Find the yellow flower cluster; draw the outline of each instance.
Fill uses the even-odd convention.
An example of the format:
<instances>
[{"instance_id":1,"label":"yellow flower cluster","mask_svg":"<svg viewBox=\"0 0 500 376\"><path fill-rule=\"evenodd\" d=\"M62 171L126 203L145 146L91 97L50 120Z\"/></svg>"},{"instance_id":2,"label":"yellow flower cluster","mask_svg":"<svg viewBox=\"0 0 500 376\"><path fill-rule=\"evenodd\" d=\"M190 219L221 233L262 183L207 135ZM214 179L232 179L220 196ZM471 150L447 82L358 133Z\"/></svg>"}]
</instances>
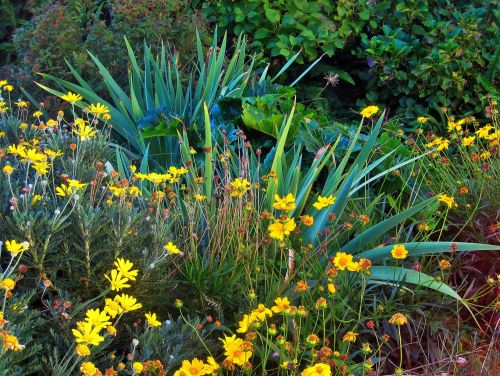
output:
<instances>
[{"instance_id":1,"label":"yellow flower cluster","mask_svg":"<svg viewBox=\"0 0 500 376\"><path fill-rule=\"evenodd\" d=\"M240 177L230 182L230 193L232 197L236 197L241 198L250 190L250 182L246 179L244 179Z\"/></svg>"},{"instance_id":2,"label":"yellow flower cluster","mask_svg":"<svg viewBox=\"0 0 500 376\"><path fill-rule=\"evenodd\" d=\"M180 181L180 177L189 171L184 167L178 168L174 166L170 166L167 173L146 173L148 174L140 173L135 173L134 176L139 179L148 181L156 185L162 184L166 182L172 184L176 183Z\"/></svg>"},{"instance_id":3,"label":"yellow flower cluster","mask_svg":"<svg viewBox=\"0 0 500 376\"><path fill-rule=\"evenodd\" d=\"M377 106L372 105L367 107L366 107L360 111L360 115L367 118L370 118L378 112L379 112L379 107Z\"/></svg>"},{"instance_id":4,"label":"yellow flower cluster","mask_svg":"<svg viewBox=\"0 0 500 376\"><path fill-rule=\"evenodd\" d=\"M174 372L174 376L195 376L212 375L216 375L220 367L219 366L213 357L209 356L205 362L196 358L192 359L191 361L187 360L183 360L181 368Z\"/></svg>"},{"instance_id":5,"label":"yellow flower cluster","mask_svg":"<svg viewBox=\"0 0 500 376\"><path fill-rule=\"evenodd\" d=\"M239 327L236 331L243 334L247 332L251 327L259 327L262 322L266 320L267 317L272 317L273 313L270 309L266 308L263 304L259 304L258 307L249 314L244 314L243 318L239 323Z\"/></svg>"},{"instance_id":6,"label":"yellow flower cluster","mask_svg":"<svg viewBox=\"0 0 500 376\"><path fill-rule=\"evenodd\" d=\"M434 140L429 143L428 142L425 146L430 148L434 148L438 151L440 151L448 149L450 144L450 140L446 139L444 139L441 137L436 137Z\"/></svg>"},{"instance_id":7,"label":"yellow flower cluster","mask_svg":"<svg viewBox=\"0 0 500 376\"><path fill-rule=\"evenodd\" d=\"M458 206L455 201L454 197L446 195L447 194L439 194L438 196L438 200L448 206L448 208L452 208Z\"/></svg>"},{"instance_id":8,"label":"yellow flower cluster","mask_svg":"<svg viewBox=\"0 0 500 376\"><path fill-rule=\"evenodd\" d=\"M272 223L269 224L268 228L269 236L282 242L297 228L297 224L294 218L291 218L285 215L281 215L280 217L274 219ZM273 208L283 212L288 212L296 208L295 196L289 192L286 196L282 197L276 194L274 198ZM313 204L313 205L318 211L334 204L336 199L333 195L326 196L328 197L319 196ZM303 215L299 217L303 224L308 227L313 225L314 221L313 217L309 215Z\"/></svg>"},{"instance_id":9,"label":"yellow flower cluster","mask_svg":"<svg viewBox=\"0 0 500 376\"><path fill-rule=\"evenodd\" d=\"M134 297L126 294L117 295L112 299L106 297L103 309L97 308L87 310L83 321L78 321L75 328L71 329L77 345L74 352L80 357L85 357L91 354L91 348L88 346L97 346L103 342L106 336L115 336L117 331L113 323L113 319L117 323L123 314L129 312L142 308L142 304ZM112 291L118 291L131 287L127 282L132 281L136 281L138 274L138 270L133 269L134 264L130 261L119 257L114 263L115 268L111 270L110 274L104 276L110 283ZM83 375L100 375L101 373L92 362L83 362L80 369ZM148 326L155 327L162 325L157 319L156 314L150 312L145 315ZM142 363L134 364L134 370L142 367Z\"/></svg>"},{"instance_id":10,"label":"yellow flower cluster","mask_svg":"<svg viewBox=\"0 0 500 376\"><path fill-rule=\"evenodd\" d=\"M368 271L371 266L371 261L367 259L363 258L357 261L353 261L353 255L345 252L337 252L333 259L333 263L336 268L341 271L346 270L353 272Z\"/></svg>"}]
</instances>

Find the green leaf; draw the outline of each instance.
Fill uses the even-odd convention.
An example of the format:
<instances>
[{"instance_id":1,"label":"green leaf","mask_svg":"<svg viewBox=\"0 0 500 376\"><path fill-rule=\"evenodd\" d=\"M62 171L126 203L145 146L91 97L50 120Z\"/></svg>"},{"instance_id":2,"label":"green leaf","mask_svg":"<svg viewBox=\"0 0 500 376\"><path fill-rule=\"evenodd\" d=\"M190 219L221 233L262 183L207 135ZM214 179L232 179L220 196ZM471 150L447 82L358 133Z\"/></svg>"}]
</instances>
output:
<instances>
[{"instance_id":1,"label":"green leaf","mask_svg":"<svg viewBox=\"0 0 500 376\"><path fill-rule=\"evenodd\" d=\"M457 242L459 243L449 242L412 242L408 243L402 243L408 251L408 256L416 256L448 252L453 252L451 247L456 248L456 252L477 251L496 251L500 250L500 246L491 245L489 244L471 243ZM391 251L394 245L388 245L390 246L379 247L360 253L358 256L362 258L367 258L374 262L385 259L392 258Z\"/></svg>"},{"instance_id":2,"label":"green leaf","mask_svg":"<svg viewBox=\"0 0 500 376\"><path fill-rule=\"evenodd\" d=\"M359 13L360 20L361 19L365 21L367 21L370 17L370 12L369 10L365 10Z\"/></svg>"},{"instance_id":3,"label":"green leaf","mask_svg":"<svg viewBox=\"0 0 500 376\"><path fill-rule=\"evenodd\" d=\"M279 12L270 8L266 8L268 9L265 9L265 13L266 17L271 23L276 24L279 22L281 17Z\"/></svg>"},{"instance_id":4,"label":"green leaf","mask_svg":"<svg viewBox=\"0 0 500 376\"><path fill-rule=\"evenodd\" d=\"M378 266L374 266L370 269L371 273L369 281L385 281L391 283L400 283L404 282L432 289L438 291L456 299L467 306L466 302L462 298L461 296L457 294L455 290L445 283L437 281L436 278L423 273L400 267Z\"/></svg>"},{"instance_id":5,"label":"green leaf","mask_svg":"<svg viewBox=\"0 0 500 376\"><path fill-rule=\"evenodd\" d=\"M270 32L271 31L265 28L260 28L255 32L254 37L256 39L262 39L266 37Z\"/></svg>"},{"instance_id":6,"label":"green leaf","mask_svg":"<svg viewBox=\"0 0 500 376\"><path fill-rule=\"evenodd\" d=\"M421 211L435 201L437 197L433 197L412 207L377 224L368 229L343 246L344 249L353 254L358 252L363 247L379 238L388 232L388 231L412 216Z\"/></svg>"}]
</instances>

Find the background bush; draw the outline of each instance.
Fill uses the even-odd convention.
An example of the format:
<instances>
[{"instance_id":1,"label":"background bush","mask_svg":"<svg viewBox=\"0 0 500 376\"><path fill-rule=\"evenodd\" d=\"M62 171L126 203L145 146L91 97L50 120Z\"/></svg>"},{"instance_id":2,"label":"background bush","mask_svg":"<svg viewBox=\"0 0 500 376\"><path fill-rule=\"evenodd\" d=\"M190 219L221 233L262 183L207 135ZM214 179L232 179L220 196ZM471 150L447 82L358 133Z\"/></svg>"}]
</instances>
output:
<instances>
[{"instance_id":1,"label":"background bush","mask_svg":"<svg viewBox=\"0 0 500 376\"><path fill-rule=\"evenodd\" d=\"M311 62L323 53L329 56L330 69L336 68L348 72L364 88L354 94L358 105L369 103L383 103L394 109L403 109L408 116L418 116L428 107L448 106L455 111L479 113L481 96L489 92L494 95L500 54L498 34L499 13L493 1L450 1L446 0L368 1L363 0L321 1L296 0L290 1L268 1L248 0L236 2L224 0L205 5L205 13L211 22L215 22L231 34L245 33L253 38L253 46L264 51L267 56L288 58L302 48L302 62ZM344 106L352 106L348 101Z\"/></svg>"},{"instance_id":2,"label":"background bush","mask_svg":"<svg viewBox=\"0 0 500 376\"><path fill-rule=\"evenodd\" d=\"M127 82L127 55L123 37L126 36L137 51L142 50L144 41L157 48L163 42L174 47L182 58L195 44L195 33L197 29L202 35L207 26L203 15L191 7L191 3L178 0L172 1L162 0L158 1L144 0L135 1L129 0L120 1L114 0L107 1L99 0L67 0L63 1L46 0L30 3L29 10L34 17L16 30L12 38L17 54L17 62L22 68L20 72L14 67L8 73L15 75L17 83L29 87L34 79L37 72L49 73L61 78L68 78L71 74L66 64L65 60L71 63L80 74L94 83L98 82L93 65L87 51L97 54L111 72Z\"/></svg>"}]
</instances>

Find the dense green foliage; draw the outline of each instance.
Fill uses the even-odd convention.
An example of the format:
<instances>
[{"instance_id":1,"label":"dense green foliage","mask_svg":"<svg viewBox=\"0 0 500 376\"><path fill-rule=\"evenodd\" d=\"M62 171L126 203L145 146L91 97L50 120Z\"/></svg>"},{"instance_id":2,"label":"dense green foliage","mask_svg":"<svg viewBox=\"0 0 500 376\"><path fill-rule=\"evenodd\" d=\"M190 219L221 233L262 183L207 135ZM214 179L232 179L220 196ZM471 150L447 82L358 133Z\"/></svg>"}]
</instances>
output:
<instances>
[{"instance_id":1,"label":"dense green foliage","mask_svg":"<svg viewBox=\"0 0 500 376\"><path fill-rule=\"evenodd\" d=\"M112 73L118 75L120 83L125 83L127 76L127 55L122 36L127 37L137 51L141 51L144 40L156 48L160 47L162 43L175 45L177 51L183 58L195 43L196 30L203 34L207 26L203 15L185 2L165 0L152 2L147 0L136 1L70 0L60 1L48 0L35 2L31 9L32 19L16 30L13 37L18 63L22 65L23 75L17 74L21 84L30 86L37 72L54 74L62 78L69 78L66 61L70 62L80 74L94 83L98 82L93 73L93 65L87 51L96 52Z\"/></svg>"},{"instance_id":2,"label":"dense green foliage","mask_svg":"<svg viewBox=\"0 0 500 376\"><path fill-rule=\"evenodd\" d=\"M481 104L481 97L487 93L496 94L497 72L500 62L499 36L498 31L500 15L494 1L409 0L405 1L384 0L375 2L362 0L330 1L265 1L249 0L237 2L224 0L206 4L205 11L210 20L234 35L245 34L251 36L252 46L270 56L288 58L300 49L304 51L299 61L311 61L324 53L331 57L330 63L333 67L347 72L365 87L364 98L359 96L358 103L380 103L405 110L405 115L418 117L426 108L446 106L454 110L463 110L478 114Z\"/></svg>"}]
</instances>

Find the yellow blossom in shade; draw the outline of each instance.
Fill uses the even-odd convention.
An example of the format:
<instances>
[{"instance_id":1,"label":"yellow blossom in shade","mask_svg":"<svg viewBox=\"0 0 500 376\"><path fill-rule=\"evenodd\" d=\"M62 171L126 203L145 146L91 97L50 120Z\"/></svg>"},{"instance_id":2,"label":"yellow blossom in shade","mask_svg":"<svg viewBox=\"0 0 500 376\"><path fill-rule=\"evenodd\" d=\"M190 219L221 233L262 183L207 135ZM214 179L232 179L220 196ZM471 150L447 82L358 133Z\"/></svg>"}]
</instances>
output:
<instances>
[{"instance_id":1,"label":"yellow blossom in shade","mask_svg":"<svg viewBox=\"0 0 500 376\"><path fill-rule=\"evenodd\" d=\"M114 197L124 197L126 194L126 188L117 187L113 186L108 186L108 189L112 192Z\"/></svg>"},{"instance_id":2,"label":"yellow blossom in shade","mask_svg":"<svg viewBox=\"0 0 500 376\"><path fill-rule=\"evenodd\" d=\"M475 136L470 136L468 137L464 137L462 140L462 145L466 147L470 146L470 145L474 144L475 138Z\"/></svg>"},{"instance_id":3,"label":"yellow blossom in shade","mask_svg":"<svg viewBox=\"0 0 500 376\"><path fill-rule=\"evenodd\" d=\"M105 310L100 311L99 307L96 309L91 309L87 310L86 315L85 321L90 324L97 328L102 329L106 327L112 323L109 321L110 317Z\"/></svg>"},{"instance_id":4,"label":"yellow blossom in shade","mask_svg":"<svg viewBox=\"0 0 500 376\"><path fill-rule=\"evenodd\" d=\"M74 188L78 190L86 187L88 185L86 184L81 182L75 179L68 179L67 182L69 187Z\"/></svg>"},{"instance_id":5,"label":"yellow blossom in shade","mask_svg":"<svg viewBox=\"0 0 500 376\"><path fill-rule=\"evenodd\" d=\"M207 197L205 195L197 194L195 196L195 200L201 202L205 200L206 200Z\"/></svg>"},{"instance_id":6,"label":"yellow blossom in shade","mask_svg":"<svg viewBox=\"0 0 500 376\"><path fill-rule=\"evenodd\" d=\"M59 151L54 151L50 149L46 148L44 151L44 154L52 160L53 160L57 157L59 157L63 155L63 153L62 152L58 150Z\"/></svg>"},{"instance_id":7,"label":"yellow blossom in shade","mask_svg":"<svg viewBox=\"0 0 500 376\"><path fill-rule=\"evenodd\" d=\"M35 194L35 196L34 194L31 200L31 205L34 206L40 201L43 199L43 196L39 194Z\"/></svg>"},{"instance_id":8,"label":"yellow blossom in shade","mask_svg":"<svg viewBox=\"0 0 500 376\"><path fill-rule=\"evenodd\" d=\"M161 321L160 323L157 319L156 313L152 313L150 312L145 314L146 319L149 325L153 327L161 326Z\"/></svg>"},{"instance_id":9,"label":"yellow blossom in shade","mask_svg":"<svg viewBox=\"0 0 500 376\"><path fill-rule=\"evenodd\" d=\"M169 167L168 172L170 174L170 178L168 179L171 184L178 182L180 177L181 176L187 173L189 171L184 167L182 167L178 168L174 166L170 166L172 167Z\"/></svg>"},{"instance_id":10,"label":"yellow blossom in shade","mask_svg":"<svg viewBox=\"0 0 500 376\"><path fill-rule=\"evenodd\" d=\"M243 319L239 321L238 325L238 329L236 329L236 332L239 333L243 334L247 332L251 323L251 320L250 315L246 314L244 314L242 318Z\"/></svg>"},{"instance_id":11,"label":"yellow blossom in shade","mask_svg":"<svg viewBox=\"0 0 500 376\"><path fill-rule=\"evenodd\" d=\"M14 352L22 350L26 347L25 346L20 344L18 338L15 336L7 332L7 334L2 335L3 339L3 348L6 350L14 351Z\"/></svg>"},{"instance_id":12,"label":"yellow blossom in shade","mask_svg":"<svg viewBox=\"0 0 500 376\"><path fill-rule=\"evenodd\" d=\"M28 128L28 124L26 123L22 123L19 125L19 129L23 131L24 131Z\"/></svg>"},{"instance_id":13,"label":"yellow blossom in shade","mask_svg":"<svg viewBox=\"0 0 500 376\"><path fill-rule=\"evenodd\" d=\"M179 248L171 242L168 242L164 247L165 250L170 254L180 254L181 252Z\"/></svg>"},{"instance_id":14,"label":"yellow blossom in shade","mask_svg":"<svg viewBox=\"0 0 500 376\"><path fill-rule=\"evenodd\" d=\"M96 130L89 126L81 123L77 123L77 129L75 130L74 128L73 132L80 137L80 140L83 141L95 136L97 132Z\"/></svg>"},{"instance_id":15,"label":"yellow blossom in shade","mask_svg":"<svg viewBox=\"0 0 500 376\"><path fill-rule=\"evenodd\" d=\"M272 317L273 314L272 311L263 304L258 304L258 307L251 312L251 317L257 319L257 320L262 321L266 320L266 317Z\"/></svg>"},{"instance_id":16,"label":"yellow blossom in shade","mask_svg":"<svg viewBox=\"0 0 500 376\"><path fill-rule=\"evenodd\" d=\"M272 312L283 314L287 314L289 313L291 309L291 305L289 299L286 297L280 298L282 297L277 297L274 301L276 305L272 307L271 308Z\"/></svg>"},{"instance_id":17,"label":"yellow blossom in shade","mask_svg":"<svg viewBox=\"0 0 500 376\"><path fill-rule=\"evenodd\" d=\"M400 326L406 324L408 320L406 315L405 315L402 313L396 313L389 319L389 323L395 325Z\"/></svg>"},{"instance_id":18,"label":"yellow blossom in shade","mask_svg":"<svg viewBox=\"0 0 500 376\"><path fill-rule=\"evenodd\" d=\"M33 117L37 117L38 118L43 115L43 112L41 111L36 111L33 113Z\"/></svg>"},{"instance_id":19,"label":"yellow blossom in shade","mask_svg":"<svg viewBox=\"0 0 500 376\"><path fill-rule=\"evenodd\" d=\"M2 168L2 172L6 175L9 176L13 173L14 169L11 165L6 165Z\"/></svg>"},{"instance_id":20,"label":"yellow blossom in shade","mask_svg":"<svg viewBox=\"0 0 500 376\"><path fill-rule=\"evenodd\" d=\"M19 151L19 155L21 158L21 162L26 163L33 163L43 161L47 159L47 158L44 154L40 153L35 149L23 149Z\"/></svg>"},{"instance_id":21,"label":"yellow blossom in shade","mask_svg":"<svg viewBox=\"0 0 500 376\"><path fill-rule=\"evenodd\" d=\"M404 259L406 258L408 254L408 251L403 244L397 244L392 248L391 253L392 257L396 259Z\"/></svg>"},{"instance_id":22,"label":"yellow blossom in shade","mask_svg":"<svg viewBox=\"0 0 500 376\"><path fill-rule=\"evenodd\" d=\"M352 331L348 331L343 337L343 341L348 342L355 342L359 334Z\"/></svg>"},{"instance_id":23,"label":"yellow blossom in shade","mask_svg":"<svg viewBox=\"0 0 500 376\"><path fill-rule=\"evenodd\" d=\"M121 294L123 295L116 296L115 298L120 304L122 309L126 312L128 312L136 310L141 308L143 304L137 303L137 299L132 296L130 296L126 294Z\"/></svg>"},{"instance_id":24,"label":"yellow blossom in shade","mask_svg":"<svg viewBox=\"0 0 500 376\"><path fill-rule=\"evenodd\" d=\"M347 266L347 269L352 272L358 272L360 271L360 267L359 262L351 261L353 262L349 262Z\"/></svg>"},{"instance_id":25,"label":"yellow blossom in shade","mask_svg":"<svg viewBox=\"0 0 500 376\"><path fill-rule=\"evenodd\" d=\"M7 291L13 290L16 284L16 283L13 279L7 278L0 281L0 289L3 289Z\"/></svg>"},{"instance_id":26,"label":"yellow blossom in shade","mask_svg":"<svg viewBox=\"0 0 500 376\"><path fill-rule=\"evenodd\" d=\"M134 362L132 366L133 369L135 373L140 374L144 369L144 367L142 363L140 362Z\"/></svg>"},{"instance_id":27,"label":"yellow blossom in shade","mask_svg":"<svg viewBox=\"0 0 500 376\"><path fill-rule=\"evenodd\" d=\"M117 331L116 327L115 327L111 325L110 325L106 327L106 330L110 335L115 336L117 332Z\"/></svg>"},{"instance_id":28,"label":"yellow blossom in shade","mask_svg":"<svg viewBox=\"0 0 500 376\"><path fill-rule=\"evenodd\" d=\"M6 80L0 80L0 89L4 87L4 86L8 84L8 81Z\"/></svg>"},{"instance_id":29,"label":"yellow blossom in shade","mask_svg":"<svg viewBox=\"0 0 500 376\"><path fill-rule=\"evenodd\" d=\"M489 141L490 141L490 147L498 146L500 142L500 130L498 130L490 134L485 138Z\"/></svg>"},{"instance_id":30,"label":"yellow blossom in shade","mask_svg":"<svg viewBox=\"0 0 500 376\"><path fill-rule=\"evenodd\" d=\"M422 124L428 123L427 122L431 119L428 117L421 116L417 118L417 122L421 123Z\"/></svg>"},{"instance_id":31,"label":"yellow blossom in shade","mask_svg":"<svg viewBox=\"0 0 500 376\"><path fill-rule=\"evenodd\" d=\"M116 269L112 269L110 275L111 276L105 275L106 279L110 282L112 291L119 291L126 288L130 288L130 285L126 283L130 280L129 279L124 277L124 275Z\"/></svg>"},{"instance_id":32,"label":"yellow blossom in shade","mask_svg":"<svg viewBox=\"0 0 500 376\"><path fill-rule=\"evenodd\" d=\"M103 341L104 341L104 337L99 335L100 327L94 327L90 322L83 322L81 321L77 323L77 329L72 329L72 333L75 338L76 343L80 343L97 346Z\"/></svg>"},{"instance_id":33,"label":"yellow blossom in shade","mask_svg":"<svg viewBox=\"0 0 500 376\"><path fill-rule=\"evenodd\" d=\"M283 198L278 195L274 196L275 203L274 201L273 207L278 210L285 211L290 211L294 209L296 205L295 204L295 197L290 192L287 196L283 197Z\"/></svg>"},{"instance_id":34,"label":"yellow blossom in shade","mask_svg":"<svg viewBox=\"0 0 500 376\"><path fill-rule=\"evenodd\" d=\"M25 150L25 146L23 145L9 145L7 148L7 153L16 156L20 155Z\"/></svg>"},{"instance_id":35,"label":"yellow blossom in shade","mask_svg":"<svg viewBox=\"0 0 500 376\"><path fill-rule=\"evenodd\" d=\"M205 366L205 372L207 372L207 374L216 374L218 371L220 367L217 363L213 357L209 356L206 361Z\"/></svg>"},{"instance_id":36,"label":"yellow blossom in shade","mask_svg":"<svg viewBox=\"0 0 500 376\"><path fill-rule=\"evenodd\" d=\"M101 374L97 367L91 362L83 362L80 368L80 372L81 372L83 376L97 376L101 375Z\"/></svg>"},{"instance_id":37,"label":"yellow blossom in shade","mask_svg":"<svg viewBox=\"0 0 500 376\"><path fill-rule=\"evenodd\" d=\"M78 356L83 357L90 355L90 350L88 346L84 344L78 344L75 351Z\"/></svg>"},{"instance_id":38,"label":"yellow blossom in shade","mask_svg":"<svg viewBox=\"0 0 500 376\"><path fill-rule=\"evenodd\" d=\"M230 186L231 196L233 197L237 197L242 198L246 193L246 192L250 190L250 184L248 180L240 178L236 178L236 179L231 182L230 181Z\"/></svg>"},{"instance_id":39,"label":"yellow blossom in shade","mask_svg":"<svg viewBox=\"0 0 500 376\"><path fill-rule=\"evenodd\" d=\"M449 148L450 141L446 139L445 139L438 143L437 146L437 151L441 151Z\"/></svg>"},{"instance_id":40,"label":"yellow blossom in shade","mask_svg":"<svg viewBox=\"0 0 500 376\"><path fill-rule=\"evenodd\" d=\"M480 158L483 160L487 159L491 157L491 152L487 151L484 152L480 154Z\"/></svg>"},{"instance_id":41,"label":"yellow blossom in shade","mask_svg":"<svg viewBox=\"0 0 500 376\"><path fill-rule=\"evenodd\" d=\"M285 236L289 236L294 229L295 231L296 225L294 218L288 218L284 220L277 220L270 224L268 228L269 234L270 237L282 241L285 239Z\"/></svg>"},{"instance_id":42,"label":"yellow blossom in shade","mask_svg":"<svg viewBox=\"0 0 500 376\"><path fill-rule=\"evenodd\" d=\"M334 258L334 264L336 268L340 270L344 270L348 267L350 263L352 263L353 256L350 254L343 252L337 252Z\"/></svg>"},{"instance_id":43,"label":"yellow blossom in shade","mask_svg":"<svg viewBox=\"0 0 500 376\"><path fill-rule=\"evenodd\" d=\"M313 205L317 210L320 210L326 207L334 204L336 199L337 198L332 195L326 196L328 197L318 196L318 197L316 201Z\"/></svg>"},{"instance_id":44,"label":"yellow blossom in shade","mask_svg":"<svg viewBox=\"0 0 500 376\"><path fill-rule=\"evenodd\" d=\"M336 287L333 283L329 283L327 286L327 289L330 294L335 294L337 291Z\"/></svg>"},{"instance_id":45,"label":"yellow blossom in shade","mask_svg":"<svg viewBox=\"0 0 500 376\"><path fill-rule=\"evenodd\" d=\"M360 115L364 116L362 117L370 118L379 111L379 107L377 106L372 105L367 107L366 107L360 111Z\"/></svg>"},{"instance_id":46,"label":"yellow blossom in shade","mask_svg":"<svg viewBox=\"0 0 500 376\"><path fill-rule=\"evenodd\" d=\"M53 128L59 125L58 121L57 121L53 119L49 119L46 124L47 127L52 128Z\"/></svg>"},{"instance_id":47,"label":"yellow blossom in shade","mask_svg":"<svg viewBox=\"0 0 500 376\"><path fill-rule=\"evenodd\" d=\"M182 363L181 368L174 373L174 376L202 376L211 373L208 371L204 362L196 358L191 361L187 360L183 360Z\"/></svg>"},{"instance_id":48,"label":"yellow blossom in shade","mask_svg":"<svg viewBox=\"0 0 500 376\"><path fill-rule=\"evenodd\" d=\"M114 318L119 314L123 312L123 309L118 301L114 300L107 298L109 299L105 299L105 306L104 310L112 317L110 318Z\"/></svg>"},{"instance_id":49,"label":"yellow blossom in shade","mask_svg":"<svg viewBox=\"0 0 500 376\"><path fill-rule=\"evenodd\" d=\"M32 168L40 175L45 175L48 173L50 166L50 165L48 162L44 161L39 161L41 162L37 162L33 163Z\"/></svg>"},{"instance_id":50,"label":"yellow blossom in shade","mask_svg":"<svg viewBox=\"0 0 500 376\"><path fill-rule=\"evenodd\" d=\"M322 363L318 363L306 368L302 371L300 375L303 376L331 376L331 367L327 364Z\"/></svg>"},{"instance_id":51,"label":"yellow blossom in shade","mask_svg":"<svg viewBox=\"0 0 500 376\"><path fill-rule=\"evenodd\" d=\"M493 128L492 126L488 124L478 129L475 133L479 138L483 139L487 139L489 135L490 130L494 129Z\"/></svg>"},{"instance_id":52,"label":"yellow blossom in shade","mask_svg":"<svg viewBox=\"0 0 500 376\"><path fill-rule=\"evenodd\" d=\"M96 105L92 104L87 108L90 113L97 116L107 114L105 113L109 113L109 108L103 104L97 103Z\"/></svg>"},{"instance_id":53,"label":"yellow blossom in shade","mask_svg":"<svg viewBox=\"0 0 500 376\"><path fill-rule=\"evenodd\" d=\"M66 94L61 96L61 99L70 103L73 104L83 99L81 95L70 92L69 92Z\"/></svg>"},{"instance_id":54,"label":"yellow blossom in shade","mask_svg":"<svg viewBox=\"0 0 500 376\"><path fill-rule=\"evenodd\" d=\"M130 261L122 258L117 258L117 259L114 263L114 265L121 274L126 278L130 280L135 281L138 274L138 270L131 270L134 264Z\"/></svg>"},{"instance_id":55,"label":"yellow blossom in shade","mask_svg":"<svg viewBox=\"0 0 500 376\"><path fill-rule=\"evenodd\" d=\"M65 184L61 184L60 186L56 187L56 195L61 197L65 197L70 196L73 194L73 189Z\"/></svg>"},{"instance_id":56,"label":"yellow blossom in shade","mask_svg":"<svg viewBox=\"0 0 500 376\"><path fill-rule=\"evenodd\" d=\"M249 361L253 354L253 352L251 349L251 344L242 340L242 339L236 337L236 335L232 335L231 337L225 335L225 339L221 339L224 349L224 355L226 356L226 360L231 363L242 366Z\"/></svg>"},{"instance_id":57,"label":"yellow blossom in shade","mask_svg":"<svg viewBox=\"0 0 500 376\"><path fill-rule=\"evenodd\" d=\"M102 115L102 119L107 122L107 121L111 120L111 115L108 113Z\"/></svg>"},{"instance_id":58,"label":"yellow blossom in shade","mask_svg":"<svg viewBox=\"0 0 500 376\"><path fill-rule=\"evenodd\" d=\"M29 243L25 242L18 242L15 240L7 240L6 243L6 247L7 251L11 253L12 256L15 256L21 252L27 251L29 247Z\"/></svg>"},{"instance_id":59,"label":"yellow blossom in shade","mask_svg":"<svg viewBox=\"0 0 500 376\"><path fill-rule=\"evenodd\" d=\"M312 216L306 215L302 215L301 217L300 215L301 222L306 226L312 226L314 222L314 218Z\"/></svg>"},{"instance_id":60,"label":"yellow blossom in shade","mask_svg":"<svg viewBox=\"0 0 500 376\"><path fill-rule=\"evenodd\" d=\"M439 194L438 196L438 200L441 202L445 203L449 208L451 208L456 205L454 197L446 195L447 194Z\"/></svg>"},{"instance_id":61,"label":"yellow blossom in shade","mask_svg":"<svg viewBox=\"0 0 500 376\"><path fill-rule=\"evenodd\" d=\"M454 131L460 132L462 129L461 124L462 126L463 122L455 123L457 122L450 121L447 126L448 130L450 133Z\"/></svg>"},{"instance_id":62,"label":"yellow blossom in shade","mask_svg":"<svg viewBox=\"0 0 500 376\"><path fill-rule=\"evenodd\" d=\"M6 85L3 87L3 91L4 90L8 92L10 92L14 90L14 87L11 85Z\"/></svg>"},{"instance_id":63,"label":"yellow blossom in shade","mask_svg":"<svg viewBox=\"0 0 500 376\"><path fill-rule=\"evenodd\" d=\"M128 190L128 194L132 197L137 197L142 196L142 191L136 186L130 186Z\"/></svg>"}]
</instances>

